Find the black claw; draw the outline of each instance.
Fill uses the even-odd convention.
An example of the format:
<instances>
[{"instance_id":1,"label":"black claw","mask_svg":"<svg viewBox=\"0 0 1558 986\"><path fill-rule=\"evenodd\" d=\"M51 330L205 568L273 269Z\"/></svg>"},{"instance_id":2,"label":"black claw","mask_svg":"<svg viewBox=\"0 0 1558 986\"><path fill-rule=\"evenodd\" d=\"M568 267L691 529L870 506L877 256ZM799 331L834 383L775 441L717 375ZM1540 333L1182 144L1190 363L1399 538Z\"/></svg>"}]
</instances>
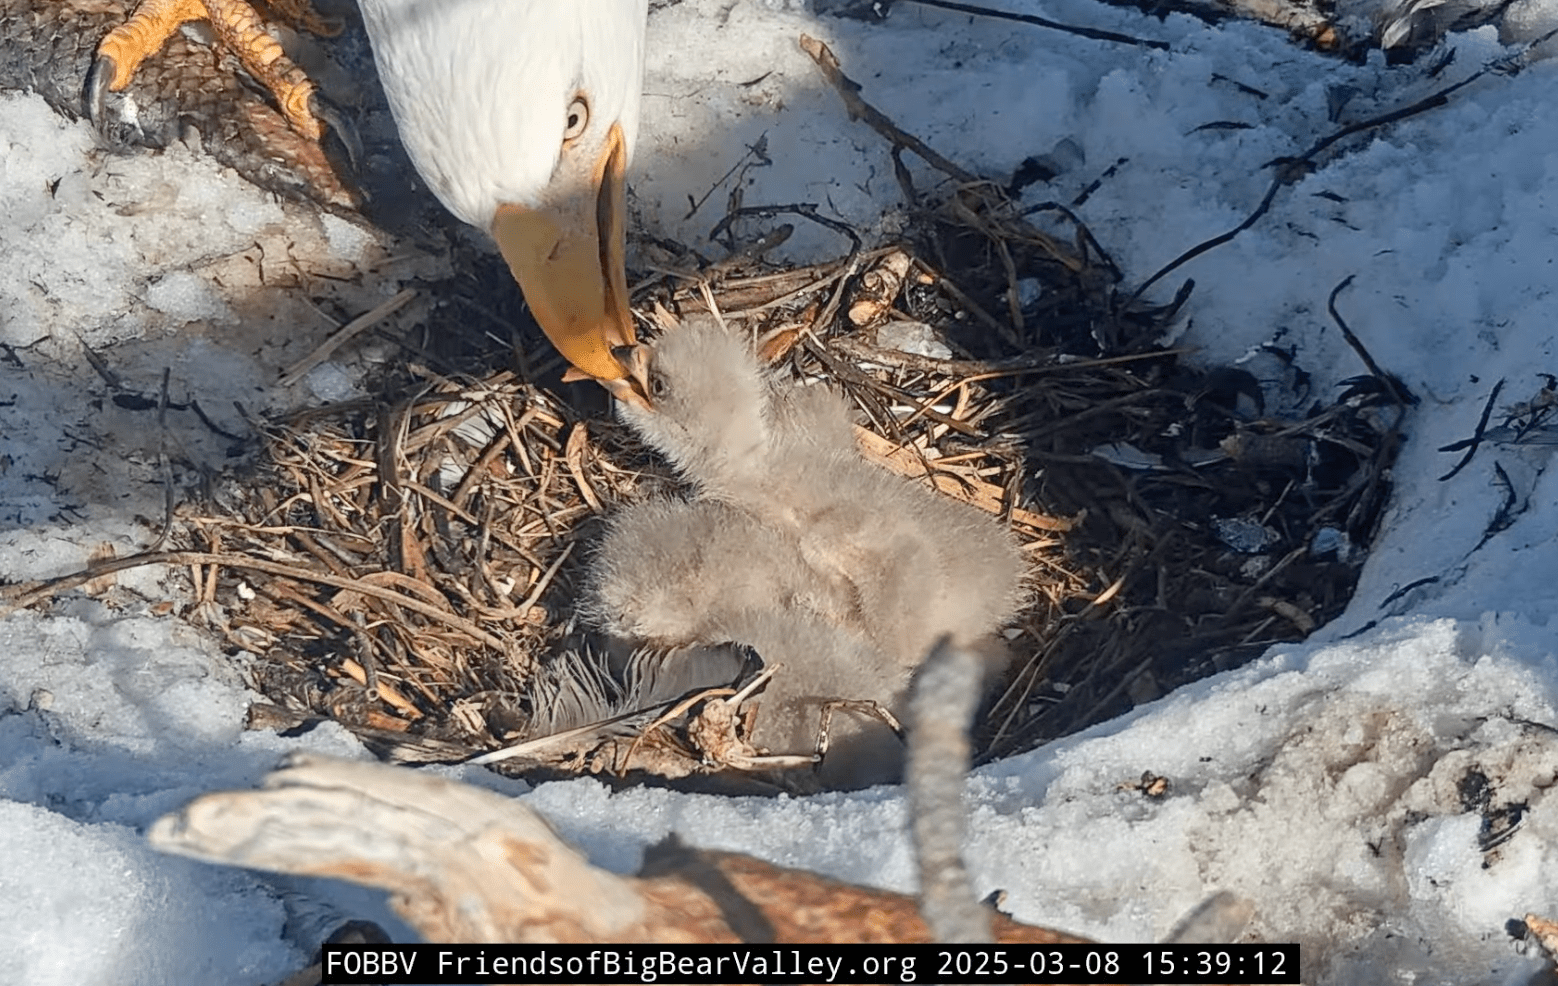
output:
<instances>
[{"instance_id":1,"label":"black claw","mask_svg":"<svg viewBox=\"0 0 1558 986\"><path fill-rule=\"evenodd\" d=\"M117 66L112 57L99 54L94 59L86 77L83 95L87 117L100 133L104 133L106 124L105 103L110 84L117 71Z\"/></svg>"},{"instance_id":2,"label":"black claw","mask_svg":"<svg viewBox=\"0 0 1558 986\"><path fill-rule=\"evenodd\" d=\"M361 176L364 157L363 148L358 132L345 115L336 105L315 91L309 97L309 110L322 121L335 136L345 154L349 166L355 175Z\"/></svg>"},{"instance_id":3,"label":"black claw","mask_svg":"<svg viewBox=\"0 0 1558 986\"><path fill-rule=\"evenodd\" d=\"M145 136L134 119L128 119L111 108L108 98L111 83L117 71L116 63L111 56L98 55L94 59L84 82L82 98L86 115L106 147L119 152L144 141Z\"/></svg>"}]
</instances>

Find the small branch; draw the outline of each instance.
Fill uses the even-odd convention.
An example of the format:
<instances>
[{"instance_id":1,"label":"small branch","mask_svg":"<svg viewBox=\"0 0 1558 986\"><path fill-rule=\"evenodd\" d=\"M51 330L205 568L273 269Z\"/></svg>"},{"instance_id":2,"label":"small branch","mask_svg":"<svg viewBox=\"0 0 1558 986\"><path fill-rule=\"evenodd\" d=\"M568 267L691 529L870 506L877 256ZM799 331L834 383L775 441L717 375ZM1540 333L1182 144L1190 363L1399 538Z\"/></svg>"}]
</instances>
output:
<instances>
[{"instance_id":1,"label":"small branch","mask_svg":"<svg viewBox=\"0 0 1558 986\"><path fill-rule=\"evenodd\" d=\"M863 246L862 237L847 223L818 214L816 205L812 203L794 203L785 205L749 206L735 209L726 214L710 231L709 238L714 239L727 230L736 219L747 216L759 216L767 218L782 214L791 214L804 217L846 236L852 243L850 257L859 253Z\"/></svg>"},{"instance_id":2,"label":"small branch","mask_svg":"<svg viewBox=\"0 0 1558 986\"><path fill-rule=\"evenodd\" d=\"M996 19L1003 19L1067 33L1094 40L1104 41L1163 50L1171 50L1168 42L1137 38L1110 31L1064 24L1033 15L1023 14L945 0L908 0L920 5Z\"/></svg>"},{"instance_id":3,"label":"small branch","mask_svg":"<svg viewBox=\"0 0 1558 986\"><path fill-rule=\"evenodd\" d=\"M1135 290L1120 308L1127 309L1134 305L1151 286L1176 269L1203 254L1233 239L1240 233L1250 228L1268 211L1280 188L1290 180L1284 172L1279 172L1277 177L1273 179L1261 201L1245 220L1234 228L1191 247L1152 275Z\"/></svg>"},{"instance_id":4,"label":"small branch","mask_svg":"<svg viewBox=\"0 0 1558 986\"><path fill-rule=\"evenodd\" d=\"M766 131L754 144L748 145L740 159L699 198L693 199L689 196L690 211L683 217L683 221L690 220L710 197L727 181L734 175L748 166L750 159L763 166L772 164L766 153Z\"/></svg>"},{"instance_id":5,"label":"small branch","mask_svg":"<svg viewBox=\"0 0 1558 986\"><path fill-rule=\"evenodd\" d=\"M1398 407L1417 403L1417 399L1392 375L1384 371L1377 363L1358 337L1339 314L1335 304L1337 296L1354 281L1354 275L1349 275L1334 287L1327 300L1327 311L1339 328L1347 342L1368 368L1371 374L1387 391L1393 403Z\"/></svg>"},{"instance_id":6,"label":"small branch","mask_svg":"<svg viewBox=\"0 0 1558 986\"><path fill-rule=\"evenodd\" d=\"M1427 585L1435 584L1441 581L1441 576L1429 576L1412 581L1391 592L1376 608L1382 610L1415 589Z\"/></svg>"},{"instance_id":7,"label":"small branch","mask_svg":"<svg viewBox=\"0 0 1558 986\"><path fill-rule=\"evenodd\" d=\"M1064 375L1106 367L1158 360L1168 360L1193 353L1194 347L1181 347L1061 363L1053 351L989 360L968 360L942 359L876 347L853 337L846 336L829 340L829 347L855 360L900 369L958 377L989 379L1002 376L1029 375Z\"/></svg>"},{"instance_id":8,"label":"small branch","mask_svg":"<svg viewBox=\"0 0 1558 986\"><path fill-rule=\"evenodd\" d=\"M384 320L416 297L418 291L407 288L342 326L310 354L284 371L278 382L280 386L289 386L326 360L339 348L355 336Z\"/></svg>"},{"instance_id":9,"label":"small branch","mask_svg":"<svg viewBox=\"0 0 1558 986\"><path fill-rule=\"evenodd\" d=\"M1466 450L1464 455L1450 471L1438 478L1440 482L1446 481L1458 474L1471 461L1483 440L1487 429L1487 424L1506 379L1501 378L1494 386L1485 404L1471 439L1442 447L1439 451L1453 451L1464 447Z\"/></svg>"},{"instance_id":10,"label":"small branch","mask_svg":"<svg viewBox=\"0 0 1558 986\"><path fill-rule=\"evenodd\" d=\"M886 116L866 102L859 94L862 87L844 74L838 59L826 44L803 34L799 42L802 48L814 61L827 80L840 94L852 119L863 120L895 146L907 148L931 165L959 182L970 183L979 180L976 176L943 157L917 138L900 129Z\"/></svg>"},{"instance_id":11,"label":"small branch","mask_svg":"<svg viewBox=\"0 0 1558 986\"><path fill-rule=\"evenodd\" d=\"M1497 485L1503 490L1504 496L1500 506L1488 523L1482 537L1473 551L1486 544L1489 539L1513 525L1523 510L1517 510L1518 497L1512 481L1507 472L1499 462L1495 461L1494 466Z\"/></svg>"},{"instance_id":12,"label":"small branch","mask_svg":"<svg viewBox=\"0 0 1558 986\"><path fill-rule=\"evenodd\" d=\"M1050 201L1023 208L1019 214L1024 217L1043 212L1059 212L1072 223L1077 232L1078 254L1087 260L1087 251L1091 250L1109 273L1114 281L1123 280L1123 274L1109 253L1096 238L1090 229L1070 207L1056 201Z\"/></svg>"}]
</instances>

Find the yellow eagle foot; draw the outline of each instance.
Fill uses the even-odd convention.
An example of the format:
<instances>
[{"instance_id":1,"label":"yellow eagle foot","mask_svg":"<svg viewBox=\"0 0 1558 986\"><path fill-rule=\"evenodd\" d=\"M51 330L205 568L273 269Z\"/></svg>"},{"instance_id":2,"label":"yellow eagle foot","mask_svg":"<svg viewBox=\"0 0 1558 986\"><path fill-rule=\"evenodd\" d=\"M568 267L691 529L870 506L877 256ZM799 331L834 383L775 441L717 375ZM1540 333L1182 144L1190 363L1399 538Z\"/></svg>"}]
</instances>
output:
<instances>
[{"instance_id":1,"label":"yellow eagle foot","mask_svg":"<svg viewBox=\"0 0 1558 986\"><path fill-rule=\"evenodd\" d=\"M318 97L313 82L286 55L278 42L267 32L263 20L247 0L142 0L129 20L112 30L99 44L88 84L92 118L100 121L104 93L123 91L143 61L158 51L183 23L204 19L210 23L219 43L236 57L253 78L271 92L283 116L299 135L317 142L323 135L323 122L332 124L350 149L353 141ZM269 5L274 13L311 33L333 35L339 33L342 25L317 15L306 0L277 0Z\"/></svg>"}]
</instances>

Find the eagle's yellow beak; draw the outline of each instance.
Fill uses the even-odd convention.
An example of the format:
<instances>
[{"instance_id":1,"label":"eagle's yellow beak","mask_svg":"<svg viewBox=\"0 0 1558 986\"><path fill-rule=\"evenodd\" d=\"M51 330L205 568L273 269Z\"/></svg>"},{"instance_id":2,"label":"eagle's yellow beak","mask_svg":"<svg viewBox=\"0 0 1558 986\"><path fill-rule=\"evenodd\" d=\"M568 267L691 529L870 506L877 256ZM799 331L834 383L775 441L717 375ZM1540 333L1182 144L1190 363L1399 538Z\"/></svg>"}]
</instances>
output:
<instances>
[{"instance_id":1,"label":"eagle's yellow beak","mask_svg":"<svg viewBox=\"0 0 1558 986\"><path fill-rule=\"evenodd\" d=\"M620 125L613 124L588 174L580 166L573 175L565 158L554 186L559 191L539 206L499 205L491 230L543 331L574 368L566 378L594 377L618 398L647 406L641 380L636 382L615 351L638 344L628 304L625 265L625 186L626 144Z\"/></svg>"}]
</instances>

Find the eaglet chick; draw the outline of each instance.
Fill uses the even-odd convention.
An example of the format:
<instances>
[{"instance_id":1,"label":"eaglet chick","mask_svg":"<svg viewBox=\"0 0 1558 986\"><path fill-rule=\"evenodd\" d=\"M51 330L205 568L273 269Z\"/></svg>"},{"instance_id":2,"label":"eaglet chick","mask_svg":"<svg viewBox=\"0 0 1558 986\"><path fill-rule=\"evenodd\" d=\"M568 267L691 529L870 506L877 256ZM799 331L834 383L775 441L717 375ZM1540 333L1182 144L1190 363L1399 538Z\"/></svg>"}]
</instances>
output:
<instances>
[{"instance_id":1,"label":"eaglet chick","mask_svg":"<svg viewBox=\"0 0 1558 986\"><path fill-rule=\"evenodd\" d=\"M752 646L766 662L786 665L765 692L755 742L778 752L797 752L814 739L819 708L828 699L867 700L896 711L918 663L943 635L974 644L997 629L1017 609L1024 566L1013 540L989 517L876 467L859 457L846 402L827 388L792 386L764 370L746 344L706 316L668 329L644 355L651 410L620 404L622 417L695 488L692 503L658 501L632 506L615 517L595 557L590 595L593 620L606 631L636 639L688 645L728 640ZM900 757L889 749L890 765L860 770L860 758L839 750L845 783L890 778Z\"/></svg>"},{"instance_id":2,"label":"eaglet chick","mask_svg":"<svg viewBox=\"0 0 1558 986\"><path fill-rule=\"evenodd\" d=\"M664 333L647 353L646 378L654 411L621 404L622 416L647 443L661 452L696 490L697 499L727 504L753 516L762 526L794 540L809 569L835 592L845 593L865 634L883 650L916 663L945 633L966 644L992 632L1016 612L1025 565L1012 538L986 514L864 461L857 448L847 403L829 388L789 385L764 370L749 347L709 317L689 319Z\"/></svg>"},{"instance_id":3,"label":"eaglet chick","mask_svg":"<svg viewBox=\"0 0 1558 986\"><path fill-rule=\"evenodd\" d=\"M781 665L777 675L766 684L751 743L777 753L809 753L816 745L823 703L838 699L874 702L892 710L907 688L912 666L878 649L859 631L847 597L810 571L795 542L744 512L717 501L656 501L629 506L614 517L596 552L586 613L590 621L617 639L651 643L674 654L691 653L720 641L749 646L767 666ZM882 723L857 721L849 714L840 714L830 732L830 747L818 780L827 787L855 787L895 779L901 756L896 739ZM728 676L703 680L705 688L728 683Z\"/></svg>"}]
</instances>

